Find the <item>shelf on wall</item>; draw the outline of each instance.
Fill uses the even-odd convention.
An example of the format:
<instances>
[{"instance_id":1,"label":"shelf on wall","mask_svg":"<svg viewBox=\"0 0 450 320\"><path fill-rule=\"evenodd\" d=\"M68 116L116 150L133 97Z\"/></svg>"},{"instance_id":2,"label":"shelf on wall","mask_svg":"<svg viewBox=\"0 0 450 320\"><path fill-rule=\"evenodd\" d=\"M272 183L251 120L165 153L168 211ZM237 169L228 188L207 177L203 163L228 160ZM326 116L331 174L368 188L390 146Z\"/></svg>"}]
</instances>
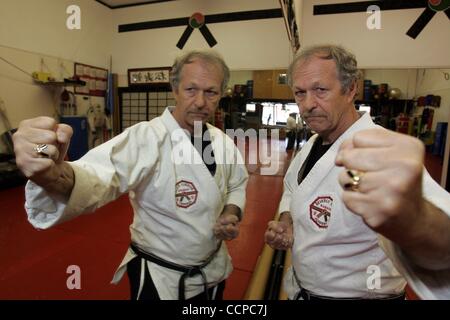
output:
<instances>
[{"instance_id":1,"label":"shelf on wall","mask_svg":"<svg viewBox=\"0 0 450 320\"><path fill-rule=\"evenodd\" d=\"M81 80L69 80L65 79L64 81L45 81L47 82L35 80L34 79L35 83L46 86L60 86L64 87L67 86L78 87L85 86L86 84L86 82Z\"/></svg>"}]
</instances>

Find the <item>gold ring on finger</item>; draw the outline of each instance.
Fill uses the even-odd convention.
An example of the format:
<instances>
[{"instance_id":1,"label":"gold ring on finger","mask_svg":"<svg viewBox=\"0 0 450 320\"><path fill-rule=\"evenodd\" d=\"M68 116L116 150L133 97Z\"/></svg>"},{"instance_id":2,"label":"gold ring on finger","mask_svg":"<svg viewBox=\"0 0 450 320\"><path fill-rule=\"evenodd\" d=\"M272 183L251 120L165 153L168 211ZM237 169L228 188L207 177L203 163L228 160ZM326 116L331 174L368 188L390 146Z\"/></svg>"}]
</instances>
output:
<instances>
[{"instance_id":1,"label":"gold ring on finger","mask_svg":"<svg viewBox=\"0 0 450 320\"><path fill-rule=\"evenodd\" d=\"M348 176L351 178L351 182L345 184L344 187L347 190L355 191L359 191L359 188L362 177L364 173L360 171L350 169L346 171Z\"/></svg>"}]
</instances>

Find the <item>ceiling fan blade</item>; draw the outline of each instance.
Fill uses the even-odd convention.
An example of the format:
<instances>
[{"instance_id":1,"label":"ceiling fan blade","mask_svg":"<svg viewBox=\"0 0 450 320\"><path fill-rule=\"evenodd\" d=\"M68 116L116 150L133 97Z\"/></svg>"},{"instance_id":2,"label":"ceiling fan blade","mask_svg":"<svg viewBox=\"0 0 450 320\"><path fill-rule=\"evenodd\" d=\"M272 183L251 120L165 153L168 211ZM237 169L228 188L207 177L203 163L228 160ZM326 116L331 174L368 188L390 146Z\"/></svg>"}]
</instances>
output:
<instances>
[{"instance_id":1,"label":"ceiling fan blade","mask_svg":"<svg viewBox=\"0 0 450 320\"><path fill-rule=\"evenodd\" d=\"M313 8L313 15L336 14L340 13L361 12L365 12L369 6L374 4L378 6L381 1L362 1L364 2L344 3L338 4L316 5Z\"/></svg>"},{"instance_id":2,"label":"ceiling fan blade","mask_svg":"<svg viewBox=\"0 0 450 320\"><path fill-rule=\"evenodd\" d=\"M209 45L211 47L215 46L217 43L216 39L214 37L209 30L209 28L205 25L199 28L200 31Z\"/></svg>"},{"instance_id":3,"label":"ceiling fan blade","mask_svg":"<svg viewBox=\"0 0 450 320\"><path fill-rule=\"evenodd\" d=\"M436 11L434 11L427 7L417 19L415 22L408 31L407 35L414 39L416 38L429 22L433 17L436 13Z\"/></svg>"},{"instance_id":4,"label":"ceiling fan blade","mask_svg":"<svg viewBox=\"0 0 450 320\"><path fill-rule=\"evenodd\" d=\"M400 0L398 1L380 0L378 1L370 1L352 2L336 4L319 5L315 5L313 11L313 15L336 14L341 13L366 12L368 7L372 5L377 5L382 10L412 9L415 8L423 8L427 7L428 1L426 0Z\"/></svg>"},{"instance_id":5,"label":"ceiling fan blade","mask_svg":"<svg viewBox=\"0 0 450 320\"><path fill-rule=\"evenodd\" d=\"M263 19L282 18L283 14L280 7L276 9L268 9L247 11L231 12L229 13L206 15L205 18L206 23L218 23L239 21ZM164 20L150 21L126 24L119 25L118 28L119 33L124 32L128 32L151 29L184 26L189 24L189 17L185 17L181 18L169 19Z\"/></svg>"},{"instance_id":6,"label":"ceiling fan blade","mask_svg":"<svg viewBox=\"0 0 450 320\"><path fill-rule=\"evenodd\" d=\"M193 31L193 28L188 25L183 33L181 37L176 45L179 49L183 49L184 46L190 36Z\"/></svg>"}]
</instances>

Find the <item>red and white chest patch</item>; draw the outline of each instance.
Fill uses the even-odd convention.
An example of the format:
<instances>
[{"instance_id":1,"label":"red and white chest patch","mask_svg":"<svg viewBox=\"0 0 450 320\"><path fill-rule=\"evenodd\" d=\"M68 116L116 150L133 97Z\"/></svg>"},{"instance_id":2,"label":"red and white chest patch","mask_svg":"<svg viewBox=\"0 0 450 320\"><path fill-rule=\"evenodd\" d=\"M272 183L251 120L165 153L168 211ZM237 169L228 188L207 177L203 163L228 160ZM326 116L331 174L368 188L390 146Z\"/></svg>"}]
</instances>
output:
<instances>
[{"instance_id":1,"label":"red and white chest patch","mask_svg":"<svg viewBox=\"0 0 450 320\"><path fill-rule=\"evenodd\" d=\"M331 215L333 200L330 196L319 196L309 205L310 219L320 228L328 228L329 223Z\"/></svg>"},{"instance_id":2,"label":"red and white chest patch","mask_svg":"<svg viewBox=\"0 0 450 320\"><path fill-rule=\"evenodd\" d=\"M182 181L177 182L175 188L176 205L179 207L183 208L187 208L191 206L196 202L198 195L198 191L193 183L185 180L180 180Z\"/></svg>"}]
</instances>

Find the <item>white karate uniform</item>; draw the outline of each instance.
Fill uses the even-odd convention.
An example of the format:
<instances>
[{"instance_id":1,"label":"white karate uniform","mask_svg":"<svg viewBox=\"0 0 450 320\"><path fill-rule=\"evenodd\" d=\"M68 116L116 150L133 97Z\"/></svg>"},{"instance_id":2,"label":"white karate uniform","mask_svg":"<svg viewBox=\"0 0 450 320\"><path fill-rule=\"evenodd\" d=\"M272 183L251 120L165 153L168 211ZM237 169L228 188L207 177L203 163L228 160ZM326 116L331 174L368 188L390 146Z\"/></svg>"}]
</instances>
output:
<instances>
[{"instance_id":1,"label":"white karate uniform","mask_svg":"<svg viewBox=\"0 0 450 320\"><path fill-rule=\"evenodd\" d=\"M333 297L349 297L380 298L401 293L405 285L405 281L395 268L380 246L377 234L368 227L361 218L347 209L342 200L342 189L338 182L338 175L343 169L335 165L335 160L339 147L343 141L349 138L357 131L377 127L366 113L335 141L331 147L314 166L299 186L297 180L298 172L309 153L317 136L311 138L291 163L284 180L284 191L278 212L290 211L293 221L295 238L292 250L292 263L302 287L318 295ZM424 169L423 191L425 198L449 214L450 208L448 193L437 185ZM294 298L299 289L291 268L284 279L284 287L290 299ZM383 239L384 247L392 245L389 240ZM409 275L408 280L415 282L417 277ZM419 286L411 285L420 294ZM387 251L390 257L394 257L392 251ZM447 299L449 288L447 283ZM377 275L381 276L377 282Z\"/></svg>"},{"instance_id":2,"label":"white karate uniform","mask_svg":"<svg viewBox=\"0 0 450 320\"><path fill-rule=\"evenodd\" d=\"M128 192L134 212L134 219L130 228L132 241L144 250L172 262L182 265L200 265L216 248L219 242L213 234L213 226L226 204L238 205L243 213L245 202L245 192L248 176L243 160L233 141L218 129L208 124L216 167L216 171L213 177L187 135L180 127L167 107L161 117L156 118L149 122L142 122L126 130L121 134L92 150L79 160L71 163L75 174L75 184L70 198L67 203L50 197L43 189L28 181L26 188L26 208L29 220L36 228L47 228L80 215L81 213L90 212ZM181 273L147 262L148 269L161 299L178 299L178 283ZM203 270L211 287L228 277L232 270L231 260L224 242L215 257ZM199 294L204 290L201 275L186 279L186 299ZM126 271L126 264L137 255L129 248L113 279L113 283L117 283Z\"/></svg>"}]
</instances>

